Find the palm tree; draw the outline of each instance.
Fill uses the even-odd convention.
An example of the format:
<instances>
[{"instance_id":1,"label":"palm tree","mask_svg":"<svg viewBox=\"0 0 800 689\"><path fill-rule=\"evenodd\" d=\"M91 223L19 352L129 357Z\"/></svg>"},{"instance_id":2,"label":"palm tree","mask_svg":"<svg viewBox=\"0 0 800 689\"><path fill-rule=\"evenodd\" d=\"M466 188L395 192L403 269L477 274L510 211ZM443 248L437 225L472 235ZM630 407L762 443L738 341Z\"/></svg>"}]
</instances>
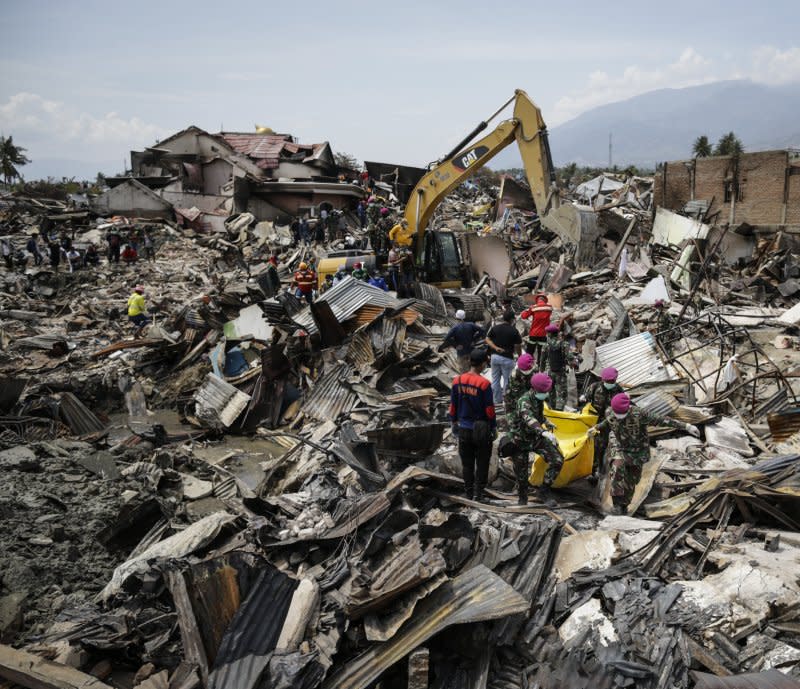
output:
<instances>
[{"instance_id":1,"label":"palm tree","mask_svg":"<svg viewBox=\"0 0 800 689\"><path fill-rule=\"evenodd\" d=\"M0 171L7 186L15 179L23 179L16 166L23 166L31 161L25 155L26 149L13 144L12 136L6 137L0 136Z\"/></svg>"},{"instance_id":2,"label":"palm tree","mask_svg":"<svg viewBox=\"0 0 800 689\"><path fill-rule=\"evenodd\" d=\"M720 138L714 150L714 154L720 156L738 156L745 150L741 141L732 131Z\"/></svg>"},{"instance_id":3,"label":"palm tree","mask_svg":"<svg viewBox=\"0 0 800 689\"><path fill-rule=\"evenodd\" d=\"M703 135L697 138L694 142L692 150L693 158L708 157L712 155L712 148L707 136Z\"/></svg>"}]
</instances>

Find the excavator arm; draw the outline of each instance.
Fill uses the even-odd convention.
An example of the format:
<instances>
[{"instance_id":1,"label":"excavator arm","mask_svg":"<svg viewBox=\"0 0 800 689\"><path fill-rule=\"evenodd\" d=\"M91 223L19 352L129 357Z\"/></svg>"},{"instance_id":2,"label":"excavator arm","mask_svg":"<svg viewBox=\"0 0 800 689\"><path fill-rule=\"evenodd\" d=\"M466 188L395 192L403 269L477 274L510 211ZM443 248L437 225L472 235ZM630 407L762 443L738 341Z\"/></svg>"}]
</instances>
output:
<instances>
[{"instance_id":1,"label":"excavator arm","mask_svg":"<svg viewBox=\"0 0 800 689\"><path fill-rule=\"evenodd\" d=\"M516 140L536 208L543 226L576 247L575 264L583 267L591 265L597 233L596 214L569 204L561 205L547 134L547 129L540 110L524 91L516 90L515 95L490 117L483 121L448 154L434 166L420 179L406 205L405 217L412 235L416 237L416 253L418 266L424 262L425 232L436 208L446 195L471 176L512 142ZM489 122L513 100L514 106L512 119L503 121L490 133L474 143L469 143L488 126Z\"/></svg>"},{"instance_id":2,"label":"excavator arm","mask_svg":"<svg viewBox=\"0 0 800 689\"><path fill-rule=\"evenodd\" d=\"M422 247L422 237L436 208L443 198L472 175L516 139L520 151L528 180L539 215L543 216L553 207L557 207L559 202L545 124L540 110L523 90L515 90L515 96L500 109L514 101L513 118L502 122L490 133L467 148L462 147L487 126L487 121L483 121L460 145L422 177L411 194L405 210L405 218L410 228L417 237L417 246Z\"/></svg>"}]
</instances>

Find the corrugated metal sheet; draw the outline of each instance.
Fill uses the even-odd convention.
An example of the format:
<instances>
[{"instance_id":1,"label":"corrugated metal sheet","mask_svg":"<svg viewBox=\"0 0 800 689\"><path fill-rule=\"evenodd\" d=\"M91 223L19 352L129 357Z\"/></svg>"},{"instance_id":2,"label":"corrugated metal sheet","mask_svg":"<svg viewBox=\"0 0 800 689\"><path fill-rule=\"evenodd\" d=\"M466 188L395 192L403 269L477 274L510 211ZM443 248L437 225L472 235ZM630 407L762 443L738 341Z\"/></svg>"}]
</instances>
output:
<instances>
[{"instance_id":1,"label":"corrugated metal sheet","mask_svg":"<svg viewBox=\"0 0 800 689\"><path fill-rule=\"evenodd\" d=\"M781 388L771 397L757 406L753 410L753 418L759 418L769 414L774 414L782 411L789 406L789 396L787 388Z\"/></svg>"},{"instance_id":2,"label":"corrugated metal sheet","mask_svg":"<svg viewBox=\"0 0 800 689\"><path fill-rule=\"evenodd\" d=\"M769 414L767 420L773 440L777 442L784 441L800 431L800 407L795 407L777 413Z\"/></svg>"},{"instance_id":3,"label":"corrugated metal sheet","mask_svg":"<svg viewBox=\"0 0 800 689\"><path fill-rule=\"evenodd\" d=\"M61 395L59 406L59 414L64 422L69 426L72 432L81 435L85 435L102 431L105 427L98 417L70 392L66 392Z\"/></svg>"},{"instance_id":4,"label":"corrugated metal sheet","mask_svg":"<svg viewBox=\"0 0 800 689\"><path fill-rule=\"evenodd\" d=\"M636 400L636 406L648 412L662 417L671 416L680 406L678 402L673 396L666 393L655 391L641 397Z\"/></svg>"},{"instance_id":5,"label":"corrugated metal sheet","mask_svg":"<svg viewBox=\"0 0 800 689\"><path fill-rule=\"evenodd\" d=\"M718 677L714 675L695 671L691 673L695 681L695 689L800 689L800 682L776 670L770 670L766 672L742 674L728 677Z\"/></svg>"},{"instance_id":6,"label":"corrugated metal sheet","mask_svg":"<svg viewBox=\"0 0 800 689\"><path fill-rule=\"evenodd\" d=\"M249 689L256 685L270 658L270 652L274 650L281 633L291 600L298 583L270 565L265 564L250 593L236 613L221 642L213 670L209 676L209 689Z\"/></svg>"},{"instance_id":7,"label":"corrugated metal sheet","mask_svg":"<svg viewBox=\"0 0 800 689\"><path fill-rule=\"evenodd\" d=\"M216 428L221 427L230 427L249 404L251 397L227 382L217 377L213 373L209 373L203 386L199 388L194 397L196 405L195 411L198 418Z\"/></svg>"},{"instance_id":8,"label":"corrugated metal sheet","mask_svg":"<svg viewBox=\"0 0 800 689\"><path fill-rule=\"evenodd\" d=\"M645 332L599 346L596 350L597 372L606 367L614 367L619 371L618 382L625 386L632 386L648 382L666 381L678 379L674 369L663 362L657 351L654 339L649 332Z\"/></svg>"},{"instance_id":9,"label":"corrugated metal sheet","mask_svg":"<svg viewBox=\"0 0 800 689\"><path fill-rule=\"evenodd\" d=\"M342 323L351 318L366 305L370 305L385 308L396 308L402 303L382 290L348 276L321 296L318 300L327 302L337 320ZM314 335L318 330L311 314L310 308L307 307L294 316L294 321L305 329L309 334Z\"/></svg>"},{"instance_id":10,"label":"corrugated metal sheet","mask_svg":"<svg viewBox=\"0 0 800 689\"><path fill-rule=\"evenodd\" d=\"M312 391L303 404L302 410L305 415L319 421L336 421L341 414L350 412L356 406L357 396L345 382L354 369L347 364L343 363L330 369L316 382Z\"/></svg>"},{"instance_id":11,"label":"corrugated metal sheet","mask_svg":"<svg viewBox=\"0 0 800 689\"><path fill-rule=\"evenodd\" d=\"M289 135L223 132L221 136L234 150L256 160L256 164L263 169L270 169L276 167L282 157L289 157L302 152L305 158L314 156L321 148L323 144L303 144L295 143Z\"/></svg>"},{"instance_id":12,"label":"corrugated metal sheet","mask_svg":"<svg viewBox=\"0 0 800 689\"><path fill-rule=\"evenodd\" d=\"M412 357L426 350L431 349L431 345L427 341L413 337L406 337L403 343L403 352L406 357Z\"/></svg>"},{"instance_id":13,"label":"corrugated metal sheet","mask_svg":"<svg viewBox=\"0 0 800 689\"><path fill-rule=\"evenodd\" d=\"M351 661L324 684L325 689L360 689L368 686L388 668L431 637L452 625L502 618L527 611L530 603L498 576L482 565L478 565L441 586L428 597L417 605L414 615L393 638L386 642L373 644L369 649Z\"/></svg>"},{"instance_id":14,"label":"corrugated metal sheet","mask_svg":"<svg viewBox=\"0 0 800 689\"><path fill-rule=\"evenodd\" d=\"M441 291L434 286L426 283L418 282L414 286L415 296L420 299L430 304L434 309L435 314L439 316L445 316L447 311L445 303Z\"/></svg>"},{"instance_id":15,"label":"corrugated metal sheet","mask_svg":"<svg viewBox=\"0 0 800 689\"><path fill-rule=\"evenodd\" d=\"M347 360L357 368L371 365L376 360L373 351L369 334L364 331L359 331L354 334L349 342L348 349L346 356Z\"/></svg>"}]
</instances>

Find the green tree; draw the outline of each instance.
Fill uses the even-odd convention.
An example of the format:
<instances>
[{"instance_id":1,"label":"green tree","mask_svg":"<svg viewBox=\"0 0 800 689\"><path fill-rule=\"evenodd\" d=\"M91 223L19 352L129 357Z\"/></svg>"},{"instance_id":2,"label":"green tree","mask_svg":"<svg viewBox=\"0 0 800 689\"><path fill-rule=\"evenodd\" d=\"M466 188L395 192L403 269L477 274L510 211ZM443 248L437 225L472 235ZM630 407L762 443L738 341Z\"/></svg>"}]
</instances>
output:
<instances>
[{"instance_id":1,"label":"green tree","mask_svg":"<svg viewBox=\"0 0 800 689\"><path fill-rule=\"evenodd\" d=\"M714 154L720 156L739 156L744 150L743 145L740 139L732 131L720 138L714 150Z\"/></svg>"},{"instance_id":2,"label":"green tree","mask_svg":"<svg viewBox=\"0 0 800 689\"><path fill-rule=\"evenodd\" d=\"M17 166L23 166L31 161L25 155L26 149L19 146L14 145L12 136L4 137L0 136L0 171L6 184L9 185L15 179L23 180Z\"/></svg>"},{"instance_id":3,"label":"green tree","mask_svg":"<svg viewBox=\"0 0 800 689\"><path fill-rule=\"evenodd\" d=\"M712 147L707 136L703 135L697 138L694 142L692 150L693 157L696 158L708 157L712 155Z\"/></svg>"}]
</instances>

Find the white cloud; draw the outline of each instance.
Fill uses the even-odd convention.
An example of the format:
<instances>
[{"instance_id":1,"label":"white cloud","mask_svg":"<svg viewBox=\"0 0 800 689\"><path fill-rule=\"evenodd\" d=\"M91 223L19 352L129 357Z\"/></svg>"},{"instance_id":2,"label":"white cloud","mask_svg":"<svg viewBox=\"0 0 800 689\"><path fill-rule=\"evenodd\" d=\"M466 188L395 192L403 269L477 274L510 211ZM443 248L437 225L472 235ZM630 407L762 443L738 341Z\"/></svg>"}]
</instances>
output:
<instances>
[{"instance_id":1,"label":"white cloud","mask_svg":"<svg viewBox=\"0 0 800 689\"><path fill-rule=\"evenodd\" d=\"M754 51L752 67L750 77L755 81L770 84L785 84L800 81L800 48L794 47L783 51L772 46L763 46Z\"/></svg>"},{"instance_id":2,"label":"white cloud","mask_svg":"<svg viewBox=\"0 0 800 689\"><path fill-rule=\"evenodd\" d=\"M555 125L597 106L622 100L650 91L662 88L680 88L728 79L750 79L756 82L775 85L800 82L800 48L794 47L782 50L773 46L762 46L743 57L743 61L737 64L733 55L723 53L719 59L711 59L700 54L691 47L687 47L676 61L663 67L648 70L635 65L625 68L621 74L614 76L604 71L596 71L588 75L586 85L579 90L558 100L549 119Z\"/></svg>"},{"instance_id":3,"label":"white cloud","mask_svg":"<svg viewBox=\"0 0 800 689\"><path fill-rule=\"evenodd\" d=\"M166 131L158 125L147 123L137 117L125 117L116 112L109 112L99 117L76 109L60 101L49 100L37 94L26 92L21 92L9 97L8 101L0 105L0 130L7 135L12 135L33 154L60 155L78 155L84 158L88 155L102 155L107 157L108 150L123 146L127 149L138 146L149 145L165 135Z\"/></svg>"},{"instance_id":4,"label":"white cloud","mask_svg":"<svg viewBox=\"0 0 800 689\"><path fill-rule=\"evenodd\" d=\"M551 119L555 124L568 120L587 110L600 105L626 99L645 92L663 88L678 88L712 82L719 78L714 72L712 61L696 52L693 48L689 47L684 50L676 61L661 68L649 70L635 65L626 67L620 76L612 76L604 71L595 71L589 75L587 84L580 92L563 97L556 102Z\"/></svg>"}]
</instances>

